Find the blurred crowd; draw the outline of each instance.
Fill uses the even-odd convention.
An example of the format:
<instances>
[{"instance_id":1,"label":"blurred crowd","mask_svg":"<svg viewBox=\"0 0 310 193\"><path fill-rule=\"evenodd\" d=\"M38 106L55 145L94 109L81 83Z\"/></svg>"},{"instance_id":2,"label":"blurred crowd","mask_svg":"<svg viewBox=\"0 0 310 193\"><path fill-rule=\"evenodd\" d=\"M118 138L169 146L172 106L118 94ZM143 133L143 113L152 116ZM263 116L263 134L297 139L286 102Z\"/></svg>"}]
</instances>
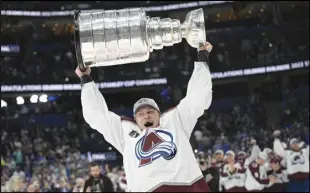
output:
<instances>
[{"instance_id":1,"label":"blurred crowd","mask_svg":"<svg viewBox=\"0 0 310 193\"><path fill-rule=\"evenodd\" d=\"M194 131L194 137L197 142L196 147L205 152L213 152L217 149L239 151L248 151L248 146L247 142L253 137L258 141L258 145L262 148L268 147L272 147L273 132L278 129L282 130L283 134L287 140L293 137L297 137L304 141L309 141L309 117L308 119L309 111L309 96L302 100L297 94L297 92L290 91L291 101L289 105L283 107L281 122L277 123L267 124L266 109L264 109L264 105L260 100L260 96L255 96L253 101L250 98L249 102L237 105L229 112L225 113L221 112L206 112L196 126L196 131ZM310 88L305 87L306 90Z\"/></svg>"},{"instance_id":2,"label":"blurred crowd","mask_svg":"<svg viewBox=\"0 0 310 193\"><path fill-rule=\"evenodd\" d=\"M89 164L90 162L86 155L81 155L79 139L69 134L73 134L67 128L51 129L47 128L43 129L34 124L24 125L24 129L19 128L14 128L14 125L10 125L1 131L2 142L1 147L1 190L5 192L19 192L23 191L30 192L83 192L84 183L88 180L90 171ZM111 186L110 190L124 191L126 186L119 187L123 182L124 170L120 167L111 168L106 164L99 172L109 176ZM9 128L17 129L14 131L10 131ZM96 140L96 143L101 143Z\"/></svg>"},{"instance_id":3,"label":"blurred crowd","mask_svg":"<svg viewBox=\"0 0 310 193\"><path fill-rule=\"evenodd\" d=\"M207 34L207 38L214 46L213 54L210 57L210 62L212 66L212 71L216 72L272 65L279 65L308 59L309 55L309 23L300 21L298 22L284 24L276 26L258 26L253 28L231 29L217 31L213 31ZM18 84L22 82L26 84L65 83L70 83L75 81L75 76L72 70L76 65L74 42L74 38L72 34L55 34L52 30L40 27L42 26L35 23L36 27L27 29L23 33L11 40L21 45L21 54L12 54L3 56L3 61L1 71L1 75L3 84ZM191 48L184 39L182 43L160 50L156 50L150 55L150 59L142 63L121 65L104 68L94 68L92 74L97 81L110 81L121 80L143 79L148 78L167 77L169 81L180 80L182 81L182 77L188 77L192 69L192 64L196 57L196 50ZM4 39L5 42L10 42L10 37ZM182 83L186 83L186 79Z\"/></svg>"}]
</instances>

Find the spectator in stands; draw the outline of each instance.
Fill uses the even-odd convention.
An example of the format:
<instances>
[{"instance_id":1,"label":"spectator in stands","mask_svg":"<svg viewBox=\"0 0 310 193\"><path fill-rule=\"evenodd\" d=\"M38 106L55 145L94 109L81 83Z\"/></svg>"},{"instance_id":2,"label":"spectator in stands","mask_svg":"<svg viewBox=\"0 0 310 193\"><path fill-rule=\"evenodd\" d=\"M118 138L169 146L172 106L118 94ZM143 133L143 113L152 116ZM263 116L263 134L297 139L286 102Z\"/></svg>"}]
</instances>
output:
<instances>
[{"instance_id":1,"label":"spectator in stands","mask_svg":"<svg viewBox=\"0 0 310 193\"><path fill-rule=\"evenodd\" d=\"M212 193L213 192L219 192L219 169L215 167L212 167L211 162L212 161L210 156L207 156L204 152L200 152L196 154L197 161L207 183Z\"/></svg>"},{"instance_id":2,"label":"spectator in stands","mask_svg":"<svg viewBox=\"0 0 310 193\"><path fill-rule=\"evenodd\" d=\"M86 180L84 187L83 192L113 192L115 191L113 187L113 185L110 179L101 173L100 165L98 163L94 162L93 161L90 165L89 170L90 168L90 176L88 180Z\"/></svg>"},{"instance_id":3,"label":"spectator in stands","mask_svg":"<svg viewBox=\"0 0 310 193\"><path fill-rule=\"evenodd\" d=\"M72 192L83 192L84 184L85 183L84 179L80 178L77 178L75 182L75 184L73 188Z\"/></svg>"}]
</instances>

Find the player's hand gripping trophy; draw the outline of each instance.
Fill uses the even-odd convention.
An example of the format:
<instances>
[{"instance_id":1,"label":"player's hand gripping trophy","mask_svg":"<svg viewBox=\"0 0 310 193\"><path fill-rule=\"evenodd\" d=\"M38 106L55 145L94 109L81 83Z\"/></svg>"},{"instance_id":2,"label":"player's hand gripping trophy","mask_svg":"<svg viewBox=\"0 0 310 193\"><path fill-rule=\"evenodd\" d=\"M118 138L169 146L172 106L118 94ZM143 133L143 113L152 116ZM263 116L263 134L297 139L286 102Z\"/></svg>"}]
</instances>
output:
<instances>
[{"instance_id":1,"label":"player's hand gripping trophy","mask_svg":"<svg viewBox=\"0 0 310 193\"><path fill-rule=\"evenodd\" d=\"M185 38L190 46L198 49L201 44L206 42L206 37L204 19L203 9L194 10L188 13L184 22L181 24L179 20L167 18L161 19L157 17L149 18L143 9L139 8L131 8L133 9L110 10L105 11L103 10L76 11L74 16L75 30L75 38L77 62L81 71L85 71L88 67L117 65L124 64L142 62L148 60L150 54L154 49L158 50L164 47L179 43Z\"/></svg>"}]
</instances>

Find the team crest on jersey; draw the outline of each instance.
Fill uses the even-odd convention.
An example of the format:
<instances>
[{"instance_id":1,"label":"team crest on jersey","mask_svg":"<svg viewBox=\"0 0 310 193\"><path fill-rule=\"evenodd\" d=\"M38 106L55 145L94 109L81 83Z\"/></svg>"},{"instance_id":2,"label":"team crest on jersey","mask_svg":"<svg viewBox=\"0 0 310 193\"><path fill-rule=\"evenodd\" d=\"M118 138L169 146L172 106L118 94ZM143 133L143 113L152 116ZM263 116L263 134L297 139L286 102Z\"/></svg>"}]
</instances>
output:
<instances>
[{"instance_id":1,"label":"team crest on jersey","mask_svg":"<svg viewBox=\"0 0 310 193\"><path fill-rule=\"evenodd\" d=\"M161 157L162 157L167 160L173 159L177 153L177 149L175 144L174 143L172 134L166 131L160 130L147 129L146 133L145 134L137 143L135 149L136 156L139 161L139 167L142 167L146 165L150 164L157 159Z\"/></svg>"},{"instance_id":2,"label":"team crest on jersey","mask_svg":"<svg viewBox=\"0 0 310 193\"><path fill-rule=\"evenodd\" d=\"M300 152L296 153L295 152L291 154L290 157L290 158L292 165L300 164L304 164L305 163L305 159L302 153L303 152L298 153Z\"/></svg>"}]
</instances>

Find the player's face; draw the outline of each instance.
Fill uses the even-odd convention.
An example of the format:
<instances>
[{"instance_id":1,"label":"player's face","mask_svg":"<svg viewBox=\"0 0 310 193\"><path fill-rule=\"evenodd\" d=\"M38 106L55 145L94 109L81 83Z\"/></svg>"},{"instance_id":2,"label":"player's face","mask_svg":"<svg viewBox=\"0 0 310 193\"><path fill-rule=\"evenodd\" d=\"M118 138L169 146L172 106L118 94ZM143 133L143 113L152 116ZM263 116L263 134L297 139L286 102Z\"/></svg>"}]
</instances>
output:
<instances>
[{"instance_id":1,"label":"player's face","mask_svg":"<svg viewBox=\"0 0 310 193\"><path fill-rule=\"evenodd\" d=\"M92 166L94 167L90 167L90 172L92 177L93 176L95 178L97 178L100 174L100 167L98 166Z\"/></svg>"},{"instance_id":2,"label":"player's face","mask_svg":"<svg viewBox=\"0 0 310 193\"><path fill-rule=\"evenodd\" d=\"M261 159L258 159L257 162L260 166L261 165L265 164L265 160Z\"/></svg>"},{"instance_id":3,"label":"player's face","mask_svg":"<svg viewBox=\"0 0 310 193\"><path fill-rule=\"evenodd\" d=\"M160 114L157 110L151 107L147 106L141 108L136 112L135 117L136 122L140 129L144 130L145 129L149 127L155 128L159 126Z\"/></svg>"},{"instance_id":4,"label":"player's face","mask_svg":"<svg viewBox=\"0 0 310 193\"><path fill-rule=\"evenodd\" d=\"M270 163L271 168L275 171L279 169L279 163L277 163L271 162L273 163Z\"/></svg>"},{"instance_id":5,"label":"player's face","mask_svg":"<svg viewBox=\"0 0 310 193\"><path fill-rule=\"evenodd\" d=\"M299 144L298 143L294 143L292 144L291 145L292 149L295 150L299 150Z\"/></svg>"},{"instance_id":6,"label":"player's face","mask_svg":"<svg viewBox=\"0 0 310 193\"><path fill-rule=\"evenodd\" d=\"M246 156L243 154L239 154L238 156L238 160L244 160Z\"/></svg>"},{"instance_id":7,"label":"player's face","mask_svg":"<svg viewBox=\"0 0 310 193\"><path fill-rule=\"evenodd\" d=\"M230 163L234 163L235 159L235 158L236 157L231 154L227 154L226 157L227 162Z\"/></svg>"},{"instance_id":8,"label":"player's face","mask_svg":"<svg viewBox=\"0 0 310 193\"><path fill-rule=\"evenodd\" d=\"M219 153L218 152L215 156L215 159L218 161L223 161L224 157L224 155Z\"/></svg>"}]
</instances>

